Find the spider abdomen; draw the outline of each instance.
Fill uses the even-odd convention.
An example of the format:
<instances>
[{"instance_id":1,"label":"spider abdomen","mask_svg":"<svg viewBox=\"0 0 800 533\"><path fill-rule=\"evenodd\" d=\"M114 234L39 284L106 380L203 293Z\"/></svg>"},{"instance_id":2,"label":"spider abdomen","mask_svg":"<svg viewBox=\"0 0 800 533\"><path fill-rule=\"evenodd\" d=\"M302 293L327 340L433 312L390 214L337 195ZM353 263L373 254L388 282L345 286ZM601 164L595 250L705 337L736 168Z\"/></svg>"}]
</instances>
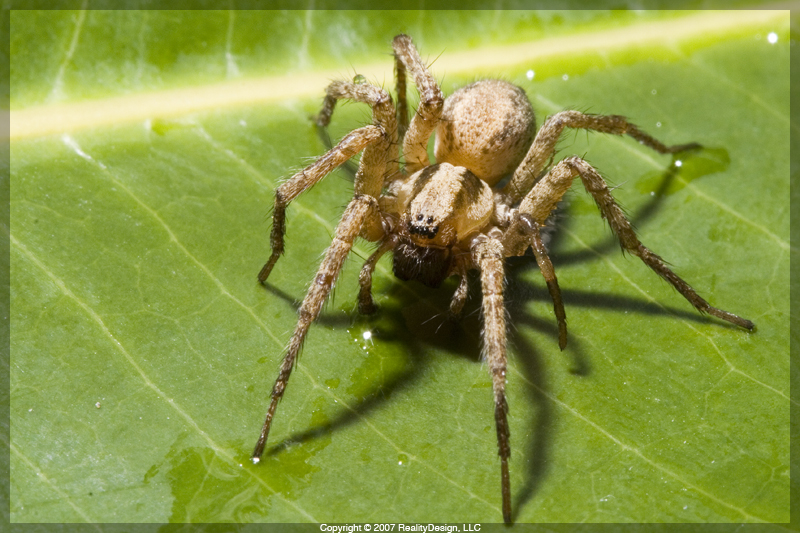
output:
<instances>
[{"instance_id":1,"label":"spider abdomen","mask_svg":"<svg viewBox=\"0 0 800 533\"><path fill-rule=\"evenodd\" d=\"M536 132L535 116L531 105L523 89L505 81L488 79L479 81L459 89L446 99L440 121L436 128L435 151L436 160L468 168L477 176L492 186L515 169L523 159L532 143Z\"/></svg>"}]
</instances>

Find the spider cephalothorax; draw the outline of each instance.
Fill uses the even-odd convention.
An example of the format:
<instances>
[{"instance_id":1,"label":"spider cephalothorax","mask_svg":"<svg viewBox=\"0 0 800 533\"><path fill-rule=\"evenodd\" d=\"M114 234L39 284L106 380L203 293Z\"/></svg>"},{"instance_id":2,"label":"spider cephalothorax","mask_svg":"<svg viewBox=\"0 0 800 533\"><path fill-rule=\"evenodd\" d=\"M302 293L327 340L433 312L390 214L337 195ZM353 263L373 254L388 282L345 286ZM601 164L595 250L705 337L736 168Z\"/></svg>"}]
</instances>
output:
<instances>
[{"instance_id":1,"label":"spider cephalothorax","mask_svg":"<svg viewBox=\"0 0 800 533\"><path fill-rule=\"evenodd\" d=\"M566 318L555 273L541 238L541 228L576 177L581 179L623 247L674 286L698 310L752 331L751 321L711 306L640 241L600 175L582 158L571 156L551 166L556 144L565 128L578 128L631 137L664 155L700 147L695 143L667 147L620 116L589 115L575 111L563 111L547 118L536 133L534 113L523 90L502 80L483 80L464 87L445 100L409 37L400 34L393 41L397 82L397 107L388 93L357 76L355 82L337 81L330 84L317 123L327 127L338 99L346 99L371 105L374 123L354 130L313 164L293 176L276 190L271 240L272 254L257 278L264 283L284 249L285 211L288 203L359 152L363 152L356 175L354 197L345 210L315 278L299 310L299 320L284 356L260 437L252 456L256 463L262 455L273 417L311 324L317 317L357 236L378 244L360 272L359 312L375 312L371 291L375 263L388 251L394 255L393 271L398 278L436 287L451 275L461 278L449 309L458 316L467 297L467 271L479 270L482 290L483 352L492 380L501 471L502 510L505 522L511 522L511 502L508 463L510 452L505 393L506 373L506 324L503 298L505 257L522 255L531 247L553 300L561 350L566 346ZM420 105L409 123L406 99L406 77L409 72L420 94ZM428 141L435 131L435 164L431 164L427 151ZM503 187L497 186L505 176L511 176ZM400 169L400 155L406 162Z\"/></svg>"},{"instance_id":2,"label":"spider cephalothorax","mask_svg":"<svg viewBox=\"0 0 800 533\"><path fill-rule=\"evenodd\" d=\"M444 162L426 167L409 177L400 189L397 199L399 222L396 226L397 244L393 251L395 276L403 280L416 280L432 287L438 287L451 273L454 263L453 259L460 251L467 252L469 247L463 245L464 241L486 225L494 214L494 205L491 188L466 168Z\"/></svg>"}]
</instances>

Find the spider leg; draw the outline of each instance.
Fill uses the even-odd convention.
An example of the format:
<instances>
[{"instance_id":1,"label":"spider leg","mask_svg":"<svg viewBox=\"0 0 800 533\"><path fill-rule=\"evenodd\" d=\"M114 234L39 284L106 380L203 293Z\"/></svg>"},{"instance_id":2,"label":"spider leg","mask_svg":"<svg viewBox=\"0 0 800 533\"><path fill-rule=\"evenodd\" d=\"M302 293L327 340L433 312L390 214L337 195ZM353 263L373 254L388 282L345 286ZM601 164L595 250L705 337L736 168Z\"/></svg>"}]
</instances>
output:
<instances>
[{"instance_id":1,"label":"spider leg","mask_svg":"<svg viewBox=\"0 0 800 533\"><path fill-rule=\"evenodd\" d=\"M390 96L385 90L366 82L358 83L348 81L338 80L330 83L326 89L326 95L323 101L323 106L316 118L317 125L326 128L329 124L337 101L341 99L349 99L354 101L368 104L372 107L373 117L373 124L384 127L388 131L396 129L395 109Z\"/></svg>"},{"instance_id":2,"label":"spider leg","mask_svg":"<svg viewBox=\"0 0 800 533\"><path fill-rule=\"evenodd\" d=\"M420 94L420 101L419 106L403 138L403 152L406 162L406 170L409 175L430 165L427 148L429 139L437 124L442 112L444 101L444 96L435 79L428 71L410 37L406 35L397 35L392 42L397 65L402 64L403 88L405 84L405 70L409 71ZM403 102L401 106L405 107L405 89L399 99ZM398 76L398 92L400 89L399 74ZM401 118L401 125L405 119ZM398 74L402 70L398 68Z\"/></svg>"},{"instance_id":3,"label":"spider leg","mask_svg":"<svg viewBox=\"0 0 800 533\"><path fill-rule=\"evenodd\" d=\"M559 346L561 350L565 349L567 342L567 337L566 316L560 290L554 268L548 254L541 237L541 225L526 215L524 214L519 218L531 226L531 242L532 248L541 272L546 282L553 303L559 331Z\"/></svg>"},{"instance_id":4,"label":"spider leg","mask_svg":"<svg viewBox=\"0 0 800 533\"><path fill-rule=\"evenodd\" d=\"M503 244L507 255L523 255L528 246L532 247L539 268L544 278L553 303L559 331L559 346L561 350L565 349L567 342L566 316L560 290L554 268L541 236L541 228L545 226L536 221L529 214L522 212L511 224L504 235Z\"/></svg>"},{"instance_id":5,"label":"spider leg","mask_svg":"<svg viewBox=\"0 0 800 533\"><path fill-rule=\"evenodd\" d=\"M507 418L508 408L505 391L507 359L506 349L507 345L504 300L503 296L504 282L504 255L502 243L497 239L484 236L478 239L472 247L472 257L480 272L482 288L482 310L484 325L484 339L483 356L489 368L494 393L495 415L499 454L501 461L502 510L505 523L511 524L511 497L508 461L510 454L510 434Z\"/></svg>"},{"instance_id":6,"label":"spider leg","mask_svg":"<svg viewBox=\"0 0 800 533\"><path fill-rule=\"evenodd\" d=\"M319 315L323 305L333 287L337 277L351 248L363 225L371 218L379 218L377 201L372 197L365 195L356 195L346 209L336 229L334 240L328 249L308 292L302 303L298 313L299 319L281 364L279 374L271 393L271 401L260 436L252 455L253 462L258 462L264 450L272 421L278 404L282 397L310 326Z\"/></svg>"},{"instance_id":7,"label":"spider leg","mask_svg":"<svg viewBox=\"0 0 800 533\"><path fill-rule=\"evenodd\" d=\"M701 147L698 143L667 146L629 122L626 118L618 115L593 115L581 113L577 111L562 111L547 118L535 138L524 160L516 170L512 178L502 191L510 197L512 203L519 201L534 186L551 159L560 136L565 128L587 129L617 135L627 134L647 146L662 154L676 153Z\"/></svg>"},{"instance_id":8,"label":"spider leg","mask_svg":"<svg viewBox=\"0 0 800 533\"><path fill-rule=\"evenodd\" d=\"M378 126L369 125L351 132L335 147L310 166L297 173L276 189L273 213L273 223L270 238L270 242L272 251L269 259L259 273L258 280L263 283L267 279L280 256L284 253L285 213L288 204L303 192L311 187L331 172L368 146L376 142L384 135Z\"/></svg>"},{"instance_id":9,"label":"spider leg","mask_svg":"<svg viewBox=\"0 0 800 533\"><path fill-rule=\"evenodd\" d=\"M372 296L372 276L378 260L387 252L396 246L397 239L396 235L388 235L379 245L375 252L367 259L360 272L359 277L360 290L358 297L358 310L360 314L373 314L377 309Z\"/></svg>"},{"instance_id":10,"label":"spider leg","mask_svg":"<svg viewBox=\"0 0 800 533\"><path fill-rule=\"evenodd\" d=\"M372 109L373 124L382 128L387 136L389 146L397 146L397 119L395 109L390 94L381 88L366 82L356 83L345 81L334 81L326 89L326 96L323 102L323 106L316 120L318 126L325 127L329 125L337 100L346 99L368 104ZM386 176L392 176L399 172L399 160L395 157L389 161L388 169L384 169ZM380 194L381 182L378 187L377 191L369 193L377 198Z\"/></svg>"},{"instance_id":11,"label":"spider leg","mask_svg":"<svg viewBox=\"0 0 800 533\"><path fill-rule=\"evenodd\" d=\"M464 256L457 256L455 260L455 266L454 271L460 278L459 284L453 295L449 308L449 315L454 319L459 317L462 311L468 297L468 288L467 265Z\"/></svg>"},{"instance_id":12,"label":"spider leg","mask_svg":"<svg viewBox=\"0 0 800 533\"><path fill-rule=\"evenodd\" d=\"M373 124L354 130L334 147L310 166L297 173L277 188L273 213L273 223L270 239L272 251L270 258L259 273L258 280L263 283L268 277L275 264L284 251L285 211L288 204L303 192L311 187L359 152L364 151L355 180L355 194L367 194L376 198L380 196L384 175L387 171L388 153L391 146L396 145L397 140L395 112L391 98L387 92L380 88L367 83L357 84L345 81L334 81L327 88L323 108L317 118L318 126L327 126L330 121L336 102L343 98L369 104L372 108ZM379 225L366 228L371 239L375 240L383 233ZM398 168L395 159L389 166L389 173Z\"/></svg>"},{"instance_id":13,"label":"spider leg","mask_svg":"<svg viewBox=\"0 0 800 533\"><path fill-rule=\"evenodd\" d=\"M396 105L397 110L398 134L399 140L402 142L409 125L406 86L406 69L405 65L398 55L395 55L395 61L396 91L398 101Z\"/></svg>"},{"instance_id":14,"label":"spider leg","mask_svg":"<svg viewBox=\"0 0 800 533\"><path fill-rule=\"evenodd\" d=\"M576 176L580 176L586 190L592 195L602 214L619 240L623 249L638 257L657 274L667 281L693 305L700 313L707 313L749 330L754 329L754 324L750 321L728 312L711 306L706 300L699 296L695 290L668 267L662 258L655 254L641 243L623 212L612 196L605 182L598 172L585 161L577 157L570 157L557 164L530 192L523 200L519 208L520 213L527 213L537 222L542 223L557 204Z\"/></svg>"},{"instance_id":15,"label":"spider leg","mask_svg":"<svg viewBox=\"0 0 800 533\"><path fill-rule=\"evenodd\" d=\"M539 223L526 213L518 213L503 235L502 241L506 256L522 256L530 245L533 249L537 263L544 278L553 303L559 331L559 346L562 351L566 347L567 339L566 316L559 286L553 266L541 236L541 229L545 226Z\"/></svg>"}]
</instances>

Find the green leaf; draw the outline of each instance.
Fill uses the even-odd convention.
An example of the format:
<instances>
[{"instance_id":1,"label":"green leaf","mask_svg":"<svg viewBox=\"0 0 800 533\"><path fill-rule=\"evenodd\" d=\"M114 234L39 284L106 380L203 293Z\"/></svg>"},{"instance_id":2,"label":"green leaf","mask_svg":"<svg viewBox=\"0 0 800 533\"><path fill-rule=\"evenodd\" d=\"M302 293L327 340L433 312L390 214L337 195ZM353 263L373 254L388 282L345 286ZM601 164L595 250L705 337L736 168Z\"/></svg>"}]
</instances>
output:
<instances>
[{"instance_id":1,"label":"green leaf","mask_svg":"<svg viewBox=\"0 0 800 533\"><path fill-rule=\"evenodd\" d=\"M262 464L249 463L281 357L296 320L296 311L353 188L347 170L338 171L290 205L286 252L264 288L254 278L268 255L269 212L276 184L326 149L311 125L327 78L361 73L391 88L390 37L403 31L412 35L448 94L473 78L493 74L525 88L540 118L566 108L623 115L666 143L701 142L705 149L672 161L626 139L580 132L564 135L559 156L583 155L611 182L644 241L713 304L756 322L754 334L700 314L635 258L622 255L588 195L575 186L550 242L569 321L569 347L560 353L551 301L532 257L508 260L506 293L510 330L508 385L512 442L511 479L516 522L789 522L789 128L789 70L788 13L756 14L729 24L731 13L587 12L13 12L12 16L11 286L11 517L13 522L500 522L500 481L490 379L480 358L479 286L474 278L464 320L454 325L445 316L455 280L436 290L394 279L389 256L378 264L374 288L380 312L363 318L354 311L359 268L372 247L359 242L326 309L312 329L278 412ZM331 133L335 139L370 119L364 106L338 107ZM269 87L296 92L296 97L237 93L238 82L262 81ZM666 24L668 38L653 39L655 24ZM193 98L199 110L182 111Z\"/></svg>"}]
</instances>

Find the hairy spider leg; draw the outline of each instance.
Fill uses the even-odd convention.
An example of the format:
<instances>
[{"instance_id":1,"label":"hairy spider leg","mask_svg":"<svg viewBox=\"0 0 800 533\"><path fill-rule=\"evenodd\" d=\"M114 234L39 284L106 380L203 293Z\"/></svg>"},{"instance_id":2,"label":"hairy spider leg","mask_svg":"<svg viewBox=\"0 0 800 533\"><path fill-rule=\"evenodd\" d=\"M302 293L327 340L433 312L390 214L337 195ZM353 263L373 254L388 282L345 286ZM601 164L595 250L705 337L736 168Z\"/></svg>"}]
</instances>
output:
<instances>
[{"instance_id":1,"label":"hairy spider leg","mask_svg":"<svg viewBox=\"0 0 800 533\"><path fill-rule=\"evenodd\" d=\"M324 303L332 289L355 239L359 234L363 225L369 222L370 218L379 220L380 216L376 199L368 195L356 195L346 209L336 229L336 233L331 245L326 251L322 262L307 294L302 303L298 313L299 319L281 364L279 374L271 393L271 401L261 433L252 455L254 462L258 462L264 450L276 408L283 394L311 324L318 317Z\"/></svg>"},{"instance_id":2,"label":"hairy spider leg","mask_svg":"<svg viewBox=\"0 0 800 533\"><path fill-rule=\"evenodd\" d=\"M383 239L376 250L367 260L360 271L359 278L360 289L358 297L358 310L360 314L372 314L376 312L377 308L374 302L371 291L372 283L372 276L378 260L387 252L395 248L397 241L397 235L390 234Z\"/></svg>"},{"instance_id":3,"label":"hairy spider leg","mask_svg":"<svg viewBox=\"0 0 800 533\"><path fill-rule=\"evenodd\" d=\"M655 254L641 243L619 205L615 201L604 180L594 168L581 158L574 156L561 161L535 185L519 206L520 213L529 214L536 222L543 223L571 185L575 177L580 176L586 190L591 194L602 214L619 240L623 249L638 257L650 268L669 283L681 294L701 313L707 313L749 330L754 329L754 324L750 321L728 312L711 306L706 300L699 296L695 290L668 267L662 258Z\"/></svg>"},{"instance_id":4,"label":"hairy spider leg","mask_svg":"<svg viewBox=\"0 0 800 533\"><path fill-rule=\"evenodd\" d=\"M512 520L511 513L511 497L508 461L510 454L510 433L507 418L508 408L505 391L507 359L507 345L504 300L503 296L505 275L504 268L504 252L501 240L483 236L477 239L471 250L474 263L479 268L482 288L482 312L484 324L484 338L483 357L487 364L492 380L495 408L495 416L498 444L498 451L501 461L501 476L502 510L505 523L510 524Z\"/></svg>"},{"instance_id":5,"label":"hairy spider leg","mask_svg":"<svg viewBox=\"0 0 800 533\"><path fill-rule=\"evenodd\" d=\"M337 226L334 240L326 252L315 278L298 312L298 323L286 351L271 396L271 401L260 436L253 453L255 463L263 452L277 405L283 395L290 375L311 323L318 317L323 304L330 292L355 239L358 235L373 241L380 240L385 236L378 201L389 161L389 151L396 143L396 122L394 106L387 92L375 86L342 81L329 84L323 112L329 122L335 99L346 98L370 104L373 111L373 125L356 130L320 159L330 159L331 163L316 162L296 175L276 190L276 208L273 225L273 254L259 275L259 280L264 282L282 251L285 228L285 208L289 201L320 180L328 173L358 152L355 148L360 147L364 149L355 178L354 195Z\"/></svg>"},{"instance_id":6,"label":"hairy spider leg","mask_svg":"<svg viewBox=\"0 0 800 533\"><path fill-rule=\"evenodd\" d=\"M427 149L430 138L441 116L444 103L444 97L440 88L434 77L429 73L411 39L406 35L398 35L394 39L392 44L396 59L396 65L402 65L403 77L406 70L411 74L420 96L420 103L403 138L403 152L406 163L406 172L410 175L419 170L430 165L430 161ZM405 105L405 79L402 80L403 89L402 94L398 83L398 99ZM408 120L401 118L400 123Z\"/></svg>"},{"instance_id":7,"label":"hairy spider leg","mask_svg":"<svg viewBox=\"0 0 800 533\"><path fill-rule=\"evenodd\" d=\"M406 67L401 58L395 53L395 76L396 82L395 86L397 98L396 109L398 128L398 137L401 143L409 126L407 98Z\"/></svg>"},{"instance_id":8,"label":"hairy spider leg","mask_svg":"<svg viewBox=\"0 0 800 533\"><path fill-rule=\"evenodd\" d=\"M273 212L273 223L270 236L271 256L258 274L258 280L263 283L269 276L275 264L284 251L284 238L286 230L285 213L288 204L302 193L321 180L336 168L342 165L355 155L380 139L383 133L378 126L369 125L353 131L343 139L338 145L321 157L313 164L294 175L276 189Z\"/></svg>"},{"instance_id":9,"label":"hairy spider leg","mask_svg":"<svg viewBox=\"0 0 800 533\"><path fill-rule=\"evenodd\" d=\"M524 254L528 247L532 247L538 266L544 278L554 306L554 312L557 319L559 334L559 346L561 350L565 349L567 342L566 316L560 290L554 268L541 236L541 231L544 226L525 213L517 213L503 235L502 241L506 256L520 256Z\"/></svg>"},{"instance_id":10,"label":"hairy spider leg","mask_svg":"<svg viewBox=\"0 0 800 533\"><path fill-rule=\"evenodd\" d=\"M469 256L465 254L458 254L454 260L454 265L452 270L454 274L459 276L459 284L452 297L449 309L450 316L455 319L460 316L464 306L468 297L468 290L469 286L467 273L469 266Z\"/></svg>"},{"instance_id":11,"label":"hairy spider leg","mask_svg":"<svg viewBox=\"0 0 800 533\"><path fill-rule=\"evenodd\" d=\"M544 278L554 306L554 311L557 321L559 332L559 346L561 350L565 349L567 342L567 337L566 316L560 290L554 268L541 236L541 231L542 225L535 221L527 215L524 214L519 217L530 229L531 244L537 263Z\"/></svg>"},{"instance_id":12,"label":"hairy spider leg","mask_svg":"<svg viewBox=\"0 0 800 533\"><path fill-rule=\"evenodd\" d=\"M513 204L521 200L542 176L542 172L548 165L556 149L556 144L565 128L587 129L617 135L627 134L647 146L662 154L676 153L701 147L698 143L692 143L669 146L665 145L629 122L625 117L617 115L596 115L586 114L576 111L562 111L547 118L535 138L525 158L503 190Z\"/></svg>"},{"instance_id":13,"label":"hairy spider leg","mask_svg":"<svg viewBox=\"0 0 800 533\"><path fill-rule=\"evenodd\" d=\"M355 194L367 194L377 199L380 195L384 176L387 171L387 159L390 148L397 143L395 110L390 95L382 89L368 83L358 84L346 81L334 81L327 88L323 107L316 121L323 127L329 123L337 100L345 98L371 105L373 114L373 124L355 130L346 136L333 148L308 167L297 173L276 189L270 242L272 251L269 259L259 273L258 280L263 283L269 276L276 262L284 252L285 212L288 205L294 199L358 153L364 150L355 181ZM383 233L379 226L367 228L373 239ZM398 166L395 158L392 166ZM379 177L371 175L380 173Z\"/></svg>"}]
</instances>

